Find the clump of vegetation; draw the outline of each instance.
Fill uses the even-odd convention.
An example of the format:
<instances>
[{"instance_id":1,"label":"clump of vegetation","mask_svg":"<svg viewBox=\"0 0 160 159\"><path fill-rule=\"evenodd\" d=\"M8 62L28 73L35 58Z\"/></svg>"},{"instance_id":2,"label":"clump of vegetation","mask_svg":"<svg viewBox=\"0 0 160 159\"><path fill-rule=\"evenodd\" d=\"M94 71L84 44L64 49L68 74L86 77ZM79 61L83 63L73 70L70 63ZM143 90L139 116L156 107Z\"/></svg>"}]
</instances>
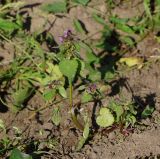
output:
<instances>
[{"instance_id":1,"label":"clump of vegetation","mask_svg":"<svg viewBox=\"0 0 160 159\"><path fill-rule=\"evenodd\" d=\"M45 37L40 33L29 34L25 27L26 20L19 12L20 8L26 4L20 2L4 1L0 6L0 39L2 47L6 43L13 47L14 59L5 63L1 62L0 67L2 67L0 71L0 93L5 95L0 97L1 103L9 108L13 113L20 112L27 107L27 103L36 93L44 100L45 105L35 111L29 118L32 118L37 113L55 103L59 103L64 100L69 101L70 117L76 128L83 132L83 135L78 142L76 150L79 151L90 138L100 129L105 129L110 130L114 127L119 129L122 134L129 135L129 129L134 127L140 119L145 118L152 115L155 108L148 106L140 113L135 101L121 101L111 100L108 105L100 105L99 112L94 114L97 127L91 124L93 119L90 118L90 113L83 105L90 102L99 103L105 98L111 86L110 82L120 77L121 73L116 70L118 63L124 63L131 68L135 66L142 68L144 64L144 59L140 57L122 57L128 50L135 47L137 43L141 40L152 30L156 31L160 22L159 15L160 4L159 0L155 0L155 6L154 11L151 7L151 2L148 0L144 0L144 14L139 17L128 18L124 19L110 13L108 21L101 14L95 13L92 15L94 20L103 26L102 35L101 39L94 46L110 53L116 52L117 56L106 63L104 57L98 56L94 51L93 44L87 42L83 39L77 39L72 30L68 28L60 38L60 44L55 47L54 51L47 51L42 48L42 43L48 41L51 45L55 39L48 31ZM69 1L61 0L41 7L42 11L55 14L62 13L66 13L72 7L79 5L85 7L89 7L89 0L75 0ZM6 137L0 141L1 148L0 154L3 155L13 149L9 159L31 159L33 156L21 152L18 148L23 149L18 139L16 144L9 140L6 133ZM58 106L53 108L52 121L58 128L61 122L61 108ZM77 32L84 34L86 31L81 23L78 19L74 19L73 24ZM5 124L0 119L0 129L6 132ZM116 5L112 0L106 2L112 9ZM80 102L76 103L74 99L77 92L80 97ZM17 134L21 136L21 132L17 130ZM83 120L79 120L80 115ZM135 40L135 34L138 38ZM121 47L125 44L125 48ZM159 38L157 34L157 39ZM52 140L50 139L48 143ZM50 145L55 145L50 143Z\"/></svg>"}]
</instances>

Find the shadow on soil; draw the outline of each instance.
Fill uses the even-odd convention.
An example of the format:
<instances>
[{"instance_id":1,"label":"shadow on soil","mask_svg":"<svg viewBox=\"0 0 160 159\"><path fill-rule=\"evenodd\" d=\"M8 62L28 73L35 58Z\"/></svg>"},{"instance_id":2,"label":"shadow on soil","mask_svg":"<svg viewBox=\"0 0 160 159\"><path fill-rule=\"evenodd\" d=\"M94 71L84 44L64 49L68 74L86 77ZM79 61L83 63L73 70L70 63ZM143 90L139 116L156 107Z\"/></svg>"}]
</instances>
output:
<instances>
[{"instance_id":1,"label":"shadow on soil","mask_svg":"<svg viewBox=\"0 0 160 159\"><path fill-rule=\"evenodd\" d=\"M5 96L8 94L4 92L0 92L0 99L1 97L0 106L0 113L6 113L8 111L8 107L5 105L4 104L2 101L6 102L5 101Z\"/></svg>"},{"instance_id":2,"label":"shadow on soil","mask_svg":"<svg viewBox=\"0 0 160 159\"><path fill-rule=\"evenodd\" d=\"M155 111L155 105L156 101L155 100L156 94L154 93L151 94L147 94L143 99L139 96L134 96L134 97L136 104L138 114L137 115L137 119L140 120L142 119L142 113L148 105L149 108L153 108Z\"/></svg>"}]
</instances>

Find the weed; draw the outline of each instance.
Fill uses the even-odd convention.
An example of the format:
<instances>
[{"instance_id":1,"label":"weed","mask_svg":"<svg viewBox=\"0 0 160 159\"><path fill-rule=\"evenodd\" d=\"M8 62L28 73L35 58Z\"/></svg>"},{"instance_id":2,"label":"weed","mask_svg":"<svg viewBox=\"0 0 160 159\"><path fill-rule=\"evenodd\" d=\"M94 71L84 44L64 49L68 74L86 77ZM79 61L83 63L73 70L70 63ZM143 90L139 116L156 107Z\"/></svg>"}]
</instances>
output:
<instances>
[{"instance_id":1,"label":"weed","mask_svg":"<svg viewBox=\"0 0 160 159\"><path fill-rule=\"evenodd\" d=\"M36 109L29 119L33 118L37 112L56 104L57 105L53 108L51 120L59 129L62 122L62 115L59 103L65 100L69 100L69 105L71 118L76 128L80 129L83 134L79 139L76 149L78 152L89 139L92 134L97 131L96 129L102 128L111 129L115 127L120 129L121 134L128 135L128 130L133 128L139 119L137 115L140 115L140 119L150 117L155 109L147 105L140 114L134 100L134 102L119 101L113 100L106 106L102 105L101 101L106 98L107 92L113 79L118 78L118 73L116 72L117 62L124 63L129 67L138 66L139 70L143 65L144 59L140 57L121 57L129 50L134 48L146 36L152 31L159 32L160 17L159 13L160 7L160 0L156 0L153 8L150 0L143 0L144 14L142 15L130 18L122 18L112 13L112 9L118 5L112 0L105 1L110 9L107 21L104 15L99 11L93 13L92 18L104 27L100 32L102 36L95 42L89 43L86 38L82 40L76 37L71 29L67 29L59 38L60 44L53 47L54 37L49 34L46 30L41 33L28 33L24 25L26 19L18 12L25 4L21 2L14 2L5 0L0 6L0 39L2 46L6 43L13 47L14 58L6 64L0 63L1 70L0 71L0 93L7 92L1 97L1 102L12 110L19 113L28 106L28 102L35 95L39 94L44 101L45 105ZM5 155L9 150L13 149L9 159L29 159L33 158L28 153L23 153L22 134L21 130L17 127L13 127L16 135L15 143L7 137L0 140L1 149L0 154ZM62 17L67 13L70 8L79 5L88 8L91 0L73 0L69 1L61 0L56 1L51 4L46 4L42 5L41 10L50 14L55 14L58 18L62 13ZM100 109L98 114L92 114L95 118L96 123L99 127L95 128L90 118L91 112L87 112L85 107L89 102L94 103L100 102ZM80 19L73 18L73 23L75 30L84 35L89 33ZM54 139L50 139L45 142L47 149L54 149L57 143ZM0 130L7 132L3 121L0 119ZM42 48L43 43L47 44L49 51ZM103 52L99 55L95 54L95 50L100 50ZM74 98L77 92L79 103ZM159 41L159 34L156 34L157 41ZM79 116L82 116L83 121L79 120ZM42 153L37 147L37 153ZM36 145L36 140L33 144ZM38 132L43 133L41 130Z\"/></svg>"}]
</instances>

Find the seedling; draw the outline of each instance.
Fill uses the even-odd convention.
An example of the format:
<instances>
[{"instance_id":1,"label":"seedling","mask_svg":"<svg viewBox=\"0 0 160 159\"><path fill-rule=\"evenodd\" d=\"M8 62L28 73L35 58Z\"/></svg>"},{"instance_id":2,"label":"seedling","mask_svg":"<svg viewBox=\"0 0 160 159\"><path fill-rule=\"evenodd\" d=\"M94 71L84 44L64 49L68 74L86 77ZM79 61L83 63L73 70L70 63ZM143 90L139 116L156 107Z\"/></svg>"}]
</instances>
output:
<instances>
[{"instance_id":1,"label":"seedling","mask_svg":"<svg viewBox=\"0 0 160 159\"><path fill-rule=\"evenodd\" d=\"M101 127L104 128L110 127L111 129L115 126L120 129L120 132L126 135L127 134L128 136L127 130L129 127L132 128L136 122L137 121L136 116L137 113L135 109L135 105L132 103L118 103L112 100L108 106L109 107L102 107L100 110L99 114L96 119L97 124Z\"/></svg>"},{"instance_id":2,"label":"seedling","mask_svg":"<svg viewBox=\"0 0 160 159\"><path fill-rule=\"evenodd\" d=\"M130 127L134 126L135 122L136 124L136 118L137 110L136 112L134 103L123 103L119 102L121 103L114 102L112 101L109 106L110 109L115 113L116 113L116 120L115 120L120 126L121 132L123 129L124 128L128 128L128 126L132 126Z\"/></svg>"},{"instance_id":3,"label":"seedling","mask_svg":"<svg viewBox=\"0 0 160 159\"><path fill-rule=\"evenodd\" d=\"M72 54L74 50L70 52L67 52L69 53L65 56L68 56L66 57L71 59L64 59L60 61L59 66L60 70L63 74L63 75L67 77L69 85L69 97L70 107L70 111L72 119L75 124L79 129L83 130L83 126L81 124L77 119L77 118L74 113L73 102L73 88L72 84L74 80L77 73L78 67L79 67L78 64L79 66L78 60L71 56L74 54ZM66 39L70 37L70 34L69 34L65 37ZM69 51L71 50L66 50Z\"/></svg>"},{"instance_id":4,"label":"seedling","mask_svg":"<svg viewBox=\"0 0 160 159\"><path fill-rule=\"evenodd\" d=\"M0 62L0 67L3 66L0 73L0 88L1 94L5 93L0 102L12 110L20 111L27 107L30 99L35 95L37 95L44 100L44 105L37 108L34 112L28 119L32 119L36 113L54 105L51 119L52 123L59 128L62 121L62 116L60 106L63 100L69 100L69 110L72 120L76 127L82 131L83 135L79 140L76 149L78 152L90 137L90 127L94 129L90 123L92 123L90 118L91 112L87 115L81 110L85 110L89 102L94 103L98 102L105 98L111 81L119 75L116 72L117 62L124 63L131 68L135 66L142 69L144 58L138 57L122 57L127 51L127 53L152 30L159 31L160 17L159 11L160 9L160 0L155 0L153 5L150 0L143 0L144 11L143 15L130 18L120 18L120 16L112 14L112 8L116 7L116 3L112 0L105 1L109 8L109 16L107 20L105 14L93 8L95 12L92 15L93 19L104 27L102 31L95 31L98 33L102 33L102 35L96 43L89 38L87 34L89 30L86 30L80 19L74 18L73 23L75 30L81 34L86 35L82 41L72 33L71 29L66 30L63 35L59 37L60 45L53 46L54 41L54 37L42 28L43 33L29 33L25 30L24 25L25 20L19 13L19 9L25 5L21 2L10 3L13 1L4 0L0 6L0 37L2 48L6 43L13 46L14 58L6 64ZM105 129L119 128L121 133L126 134L134 127L137 122L137 115L144 119L152 115L154 108L148 105L140 113L134 102L118 101L113 100L106 106L100 105L99 111L96 115L96 122L99 127ZM56 17L65 16L69 9L78 5L86 8L93 4L91 0L57 0L52 3L42 5L41 10L47 13L56 15ZM13 127L15 134L18 138L14 141L10 141L7 137L0 140L1 147L0 154L4 154L13 149L9 159L31 159L31 156L20 151L22 147L19 145L22 133L17 127ZM52 138L45 142L47 149L54 149L56 144ZM6 127L3 121L0 119L0 130L6 132ZM100 57L94 53L94 50L99 51L99 47L102 52ZM74 93L78 94L79 101L76 103L74 99ZM47 51L40 46L44 43L48 46ZM81 122L78 117L79 113L84 118ZM158 33L155 38L160 42ZM40 129L39 133L43 134L44 130ZM44 151L40 151L36 154L44 153ZM20 149L15 149L16 146ZM46 44L49 41L49 45ZM106 55L107 62L105 58Z\"/></svg>"}]
</instances>

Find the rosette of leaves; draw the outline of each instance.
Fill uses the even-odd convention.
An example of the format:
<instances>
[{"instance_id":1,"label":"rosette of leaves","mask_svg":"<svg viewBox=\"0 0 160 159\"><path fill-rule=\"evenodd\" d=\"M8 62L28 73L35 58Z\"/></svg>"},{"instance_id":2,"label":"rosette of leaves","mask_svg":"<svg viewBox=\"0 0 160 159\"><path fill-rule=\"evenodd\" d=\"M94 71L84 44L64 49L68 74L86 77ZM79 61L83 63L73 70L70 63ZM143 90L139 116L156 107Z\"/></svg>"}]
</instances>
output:
<instances>
[{"instance_id":1,"label":"rosette of leaves","mask_svg":"<svg viewBox=\"0 0 160 159\"><path fill-rule=\"evenodd\" d=\"M109 107L115 114L115 121L116 123L120 123L126 127L126 129L129 125L133 125L132 126L136 123L136 118L137 110L136 112L134 103L126 103L128 104L122 103L118 103L114 101L111 101L109 105Z\"/></svg>"}]
</instances>

